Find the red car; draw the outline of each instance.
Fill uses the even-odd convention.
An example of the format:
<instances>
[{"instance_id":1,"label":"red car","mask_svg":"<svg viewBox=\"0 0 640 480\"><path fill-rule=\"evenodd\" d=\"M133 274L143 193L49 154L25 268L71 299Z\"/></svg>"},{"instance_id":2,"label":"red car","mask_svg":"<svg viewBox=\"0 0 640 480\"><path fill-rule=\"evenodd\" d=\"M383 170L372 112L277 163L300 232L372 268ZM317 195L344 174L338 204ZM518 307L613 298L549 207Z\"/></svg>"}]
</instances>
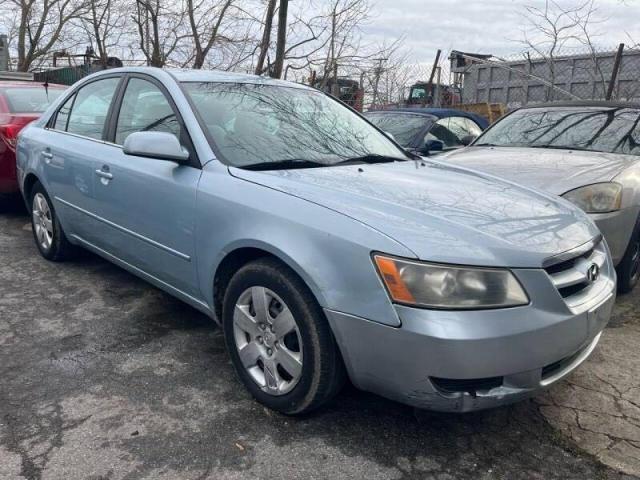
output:
<instances>
[{"instance_id":1,"label":"red car","mask_svg":"<svg viewBox=\"0 0 640 480\"><path fill-rule=\"evenodd\" d=\"M52 101L56 99L67 87L60 85L38 83L23 81L0 81L0 198L13 195L18 193L18 187L16 175L16 164L15 151L18 133L23 127L40 116Z\"/></svg>"}]
</instances>

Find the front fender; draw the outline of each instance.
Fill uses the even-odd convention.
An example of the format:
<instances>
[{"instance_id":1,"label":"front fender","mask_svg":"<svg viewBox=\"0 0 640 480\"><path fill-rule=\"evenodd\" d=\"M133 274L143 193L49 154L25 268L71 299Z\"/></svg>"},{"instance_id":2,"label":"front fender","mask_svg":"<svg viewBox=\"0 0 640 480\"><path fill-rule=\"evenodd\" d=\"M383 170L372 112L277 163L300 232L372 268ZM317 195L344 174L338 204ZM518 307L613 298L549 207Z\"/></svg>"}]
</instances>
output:
<instances>
[{"instance_id":1,"label":"front fender","mask_svg":"<svg viewBox=\"0 0 640 480\"><path fill-rule=\"evenodd\" d=\"M382 285L371 259L371 251L383 251L397 256L413 257L412 252L390 238L351 218L305 200L231 176L218 162L211 162L217 164L206 167L200 182L197 200L197 219L196 250L200 288L204 299L213 307L213 286L216 269L229 252L248 247L261 249L277 257L295 271L306 283L322 307L355 315L389 325L399 325L400 321Z\"/></svg>"}]
</instances>

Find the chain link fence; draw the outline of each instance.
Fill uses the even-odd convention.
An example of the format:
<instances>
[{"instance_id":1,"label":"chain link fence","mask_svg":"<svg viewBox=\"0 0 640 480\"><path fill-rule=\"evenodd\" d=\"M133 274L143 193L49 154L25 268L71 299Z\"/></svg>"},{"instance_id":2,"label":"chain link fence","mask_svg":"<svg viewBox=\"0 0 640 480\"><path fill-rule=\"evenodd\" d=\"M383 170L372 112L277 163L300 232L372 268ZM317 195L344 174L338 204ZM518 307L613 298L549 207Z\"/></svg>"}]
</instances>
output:
<instances>
[{"instance_id":1,"label":"chain link fence","mask_svg":"<svg viewBox=\"0 0 640 480\"><path fill-rule=\"evenodd\" d=\"M616 60L617 48L604 49L582 48L580 49L566 49L553 55L524 53L504 58L491 57L487 58L475 58L469 55L452 52L451 81L461 92L462 103L499 103L511 108L537 103L572 100L605 100L611 84L611 100L630 101L640 101L640 48L623 49L616 69Z\"/></svg>"},{"instance_id":2,"label":"chain link fence","mask_svg":"<svg viewBox=\"0 0 640 480\"><path fill-rule=\"evenodd\" d=\"M616 66L616 57L619 47L597 49L588 45L577 48L565 48L552 54L524 52L505 57L489 55L467 54L453 50L442 57L430 83L433 65L429 63L404 64L384 67L361 77L366 109L391 108L408 104L441 107L464 105L499 105L504 111L526 105L574 100L605 100L611 87L610 100L640 102L640 48L623 48ZM420 90L420 85L429 87Z\"/></svg>"}]
</instances>

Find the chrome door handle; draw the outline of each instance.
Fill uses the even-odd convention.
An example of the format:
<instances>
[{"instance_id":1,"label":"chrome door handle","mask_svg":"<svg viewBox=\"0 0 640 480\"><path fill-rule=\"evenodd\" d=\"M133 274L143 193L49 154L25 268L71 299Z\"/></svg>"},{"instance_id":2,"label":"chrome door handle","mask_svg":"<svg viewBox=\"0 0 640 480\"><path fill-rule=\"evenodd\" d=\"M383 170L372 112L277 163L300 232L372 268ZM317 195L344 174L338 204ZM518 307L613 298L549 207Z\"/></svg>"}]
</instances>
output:
<instances>
[{"instance_id":1,"label":"chrome door handle","mask_svg":"<svg viewBox=\"0 0 640 480\"><path fill-rule=\"evenodd\" d=\"M44 150L41 154L41 155L44 159L45 163L50 163L53 158L53 154L49 152L45 151Z\"/></svg>"},{"instance_id":2,"label":"chrome door handle","mask_svg":"<svg viewBox=\"0 0 640 480\"><path fill-rule=\"evenodd\" d=\"M100 170L102 169L97 169L95 172L98 176L105 179L110 180L113 178L113 175L110 173L106 171Z\"/></svg>"}]
</instances>

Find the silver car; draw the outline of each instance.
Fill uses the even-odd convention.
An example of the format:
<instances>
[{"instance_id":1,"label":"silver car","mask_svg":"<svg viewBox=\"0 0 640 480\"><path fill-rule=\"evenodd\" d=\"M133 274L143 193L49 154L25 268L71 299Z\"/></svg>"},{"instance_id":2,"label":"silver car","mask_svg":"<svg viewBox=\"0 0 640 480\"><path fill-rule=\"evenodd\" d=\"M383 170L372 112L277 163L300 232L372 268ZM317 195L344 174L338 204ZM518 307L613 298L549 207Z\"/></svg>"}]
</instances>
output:
<instances>
[{"instance_id":1,"label":"silver car","mask_svg":"<svg viewBox=\"0 0 640 480\"><path fill-rule=\"evenodd\" d=\"M69 257L77 246L87 248L204 312L222 326L231 359L242 383L261 403L286 414L300 414L321 406L338 392L346 376L358 387L416 406L449 411L464 411L491 407L525 398L563 378L590 355L608 321L615 296L615 274L606 242L582 211L563 200L467 170L424 161L410 155L356 113L321 92L301 85L258 77L201 71L168 71L150 68L111 69L88 77L74 86L39 120L24 130L18 142L19 182L32 215L34 238L41 255L55 262Z\"/></svg>"},{"instance_id":2,"label":"silver car","mask_svg":"<svg viewBox=\"0 0 640 480\"><path fill-rule=\"evenodd\" d=\"M455 152L446 157L445 161L458 165L483 171L561 196L577 205L588 213L604 235L611 250L614 263L617 267L619 292L624 293L630 292L640 279L640 106L621 103L591 102L574 103L545 105L516 110L495 124L470 147Z\"/></svg>"}]
</instances>

